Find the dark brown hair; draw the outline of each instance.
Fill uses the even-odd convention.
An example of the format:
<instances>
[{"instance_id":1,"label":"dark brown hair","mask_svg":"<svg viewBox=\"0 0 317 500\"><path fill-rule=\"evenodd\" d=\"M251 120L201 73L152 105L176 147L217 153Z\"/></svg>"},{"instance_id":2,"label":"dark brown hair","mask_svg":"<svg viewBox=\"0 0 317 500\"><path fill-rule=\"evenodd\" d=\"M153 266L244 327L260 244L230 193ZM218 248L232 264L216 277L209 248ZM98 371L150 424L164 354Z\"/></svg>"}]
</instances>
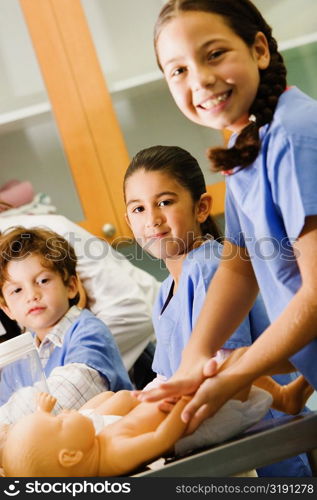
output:
<instances>
[{"instance_id":1,"label":"dark brown hair","mask_svg":"<svg viewBox=\"0 0 317 500\"><path fill-rule=\"evenodd\" d=\"M281 55L278 51L277 43L272 34L272 29L266 22L259 11L250 0L169 0L162 8L156 23L154 33L154 40L156 55L159 67L161 68L156 46L159 35L164 25L181 13L188 11L201 11L221 15L230 28L250 47L254 44L256 34L260 31L267 37L270 54L270 62L268 68L260 71L260 82L256 97L249 111L256 121L251 121L239 134L233 147L229 148L209 148L208 156L212 163L212 170L217 171L227 171L237 166L244 168L253 163L259 152L261 145L259 134L259 128L263 125L271 122L279 97L286 88L286 69Z\"/></svg>"},{"instance_id":2,"label":"dark brown hair","mask_svg":"<svg viewBox=\"0 0 317 500\"><path fill-rule=\"evenodd\" d=\"M2 288L4 283L8 278L8 273L7 269L9 261L18 260L22 260L31 255L39 255L42 265L59 273L65 285L67 285L71 276L76 276L76 270L77 258L73 247L63 237L52 231L40 228L34 228L28 229L21 226L18 226L5 230L0 236L0 300L3 300ZM70 299L70 306L76 304L79 299L79 293L72 299Z\"/></svg>"},{"instance_id":3,"label":"dark brown hair","mask_svg":"<svg viewBox=\"0 0 317 500\"><path fill-rule=\"evenodd\" d=\"M200 198L202 194L206 193L206 186L203 173L197 161L188 151L176 146L165 146L157 145L139 151L133 158L125 174L124 181L124 191L127 179L133 175L138 170L143 169L147 172L154 171L160 171L165 173L173 178L191 194L193 202L197 202ZM221 239L221 235L217 225L210 215L201 225L202 236L210 235L219 241Z\"/></svg>"}]
</instances>

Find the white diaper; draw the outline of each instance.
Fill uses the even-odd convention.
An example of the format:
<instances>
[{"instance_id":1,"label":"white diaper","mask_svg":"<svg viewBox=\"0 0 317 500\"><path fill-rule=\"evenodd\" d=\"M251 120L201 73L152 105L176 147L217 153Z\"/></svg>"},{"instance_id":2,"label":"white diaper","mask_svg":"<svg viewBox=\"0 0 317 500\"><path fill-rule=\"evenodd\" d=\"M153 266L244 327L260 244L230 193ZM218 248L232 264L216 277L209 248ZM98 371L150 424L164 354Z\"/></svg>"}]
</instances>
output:
<instances>
[{"instance_id":1,"label":"white diaper","mask_svg":"<svg viewBox=\"0 0 317 500\"><path fill-rule=\"evenodd\" d=\"M86 409L82 410L78 411L85 416L86 416L91 419L94 425L96 434L98 434L104 427L113 423L121 419L122 417L123 416L113 415L102 415L98 414L92 409Z\"/></svg>"},{"instance_id":2,"label":"white diaper","mask_svg":"<svg viewBox=\"0 0 317 500\"><path fill-rule=\"evenodd\" d=\"M249 397L247 401L243 402L236 400L230 400L225 403L215 415L205 420L194 433L177 441L175 445L175 455L182 455L194 449L208 446L213 444L222 442L242 432L261 419L266 413L272 404L273 398L267 391L254 386L251 389Z\"/></svg>"}]
</instances>

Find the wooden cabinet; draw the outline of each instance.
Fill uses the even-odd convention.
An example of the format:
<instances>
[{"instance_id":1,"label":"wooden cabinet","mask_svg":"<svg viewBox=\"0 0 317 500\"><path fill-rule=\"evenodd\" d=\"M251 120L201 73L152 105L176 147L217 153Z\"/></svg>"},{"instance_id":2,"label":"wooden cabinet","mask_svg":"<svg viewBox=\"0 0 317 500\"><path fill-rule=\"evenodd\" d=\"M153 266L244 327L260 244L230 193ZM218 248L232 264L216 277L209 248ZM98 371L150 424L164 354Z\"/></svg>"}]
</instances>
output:
<instances>
[{"instance_id":1,"label":"wooden cabinet","mask_svg":"<svg viewBox=\"0 0 317 500\"><path fill-rule=\"evenodd\" d=\"M153 25L163 2L159 0L19 0L0 0L0 59L1 63L0 100L0 146L2 153L1 184L11 178L30 179L36 190L49 194L58 212L81 224L96 235L102 236L105 223L117 231L108 241L130 234L124 220L124 207L122 193L122 179L130 157L140 149L156 144L179 145L189 150L199 161L205 174L208 190L214 197L213 213L223 213L224 185L222 175L210 173L205 153L207 147L221 143L224 139L219 132L200 127L188 121L176 107L156 65L152 40ZM317 37L313 22L317 14L316 0L305 0L310 6L298 12L298 1L255 0L257 4L274 27L289 70L291 84L297 84L305 91L317 98L316 85L312 72L315 66L308 62L316 56ZM283 22L288 11L288 23ZM297 16L301 16L301 23L297 23Z\"/></svg>"}]
</instances>

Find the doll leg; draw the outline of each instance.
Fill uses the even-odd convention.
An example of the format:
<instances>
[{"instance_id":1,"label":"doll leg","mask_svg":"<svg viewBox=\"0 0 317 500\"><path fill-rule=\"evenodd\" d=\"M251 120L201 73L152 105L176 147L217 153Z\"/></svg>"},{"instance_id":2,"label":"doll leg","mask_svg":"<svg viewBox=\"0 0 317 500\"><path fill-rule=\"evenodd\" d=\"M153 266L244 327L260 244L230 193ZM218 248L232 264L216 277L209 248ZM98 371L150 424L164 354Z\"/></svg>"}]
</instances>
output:
<instances>
[{"instance_id":1,"label":"doll leg","mask_svg":"<svg viewBox=\"0 0 317 500\"><path fill-rule=\"evenodd\" d=\"M96 409L114 395L115 393L111 391L105 391L98 394L86 402L80 409L80 410L85 409Z\"/></svg>"},{"instance_id":2,"label":"doll leg","mask_svg":"<svg viewBox=\"0 0 317 500\"><path fill-rule=\"evenodd\" d=\"M261 377L254 382L255 385L270 392L273 398L272 408L276 409L285 413L296 414L302 410L308 398L310 397L314 390L313 388L302 375L290 383L284 386L280 385L268 376Z\"/></svg>"},{"instance_id":3,"label":"doll leg","mask_svg":"<svg viewBox=\"0 0 317 500\"><path fill-rule=\"evenodd\" d=\"M99 404L95 409L96 413L104 415L117 415L121 416L125 415L131 411L132 409L140 404L140 401L133 396L131 391L125 390L121 390L116 393L112 393L111 397L106 399ZM86 408L91 408L88 403Z\"/></svg>"}]
</instances>

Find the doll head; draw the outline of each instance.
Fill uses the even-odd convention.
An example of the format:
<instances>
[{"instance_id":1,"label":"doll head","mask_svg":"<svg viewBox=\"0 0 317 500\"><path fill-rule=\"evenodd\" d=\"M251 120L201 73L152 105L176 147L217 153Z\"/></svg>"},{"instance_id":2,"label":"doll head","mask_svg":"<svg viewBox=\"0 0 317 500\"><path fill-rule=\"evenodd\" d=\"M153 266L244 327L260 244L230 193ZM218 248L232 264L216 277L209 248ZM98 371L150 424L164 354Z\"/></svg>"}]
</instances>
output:
<instances>
[{"instance_id":1,"label":"doll head","mask_svg":"<svg viewBox=\"0 0 317 500\"><path fill-rule=\"evenodd\" d=\"M155 48L158 63L163 72L175 101L185 116L197 123L214 128L230 128L239 133L235 146L229 149L219 148L209 150L209 154L214 170L229 170L236 166L245 167L251 164L257 156L260 148L259 129L262 125L271 122L279 97L286 87L286 70L271 29L253 3L248 0L169 0L163 7L156 22L154 38Z\"/></svg>"},{"instance_id":2,"label":"doll head","mask_svg":"<svg viewBox=\"0 0 317 500\"><path fill-rule=\"evenodd\" d=\"M6 477L67 477L85 475L85 467L86 461L94 449L95 437L94 427L90 419L75 411L65 411L56 416L39 410L30 415L23 417L15 424L9 430L3 451L3 468Z\"/></svg>"}]
</instances>

